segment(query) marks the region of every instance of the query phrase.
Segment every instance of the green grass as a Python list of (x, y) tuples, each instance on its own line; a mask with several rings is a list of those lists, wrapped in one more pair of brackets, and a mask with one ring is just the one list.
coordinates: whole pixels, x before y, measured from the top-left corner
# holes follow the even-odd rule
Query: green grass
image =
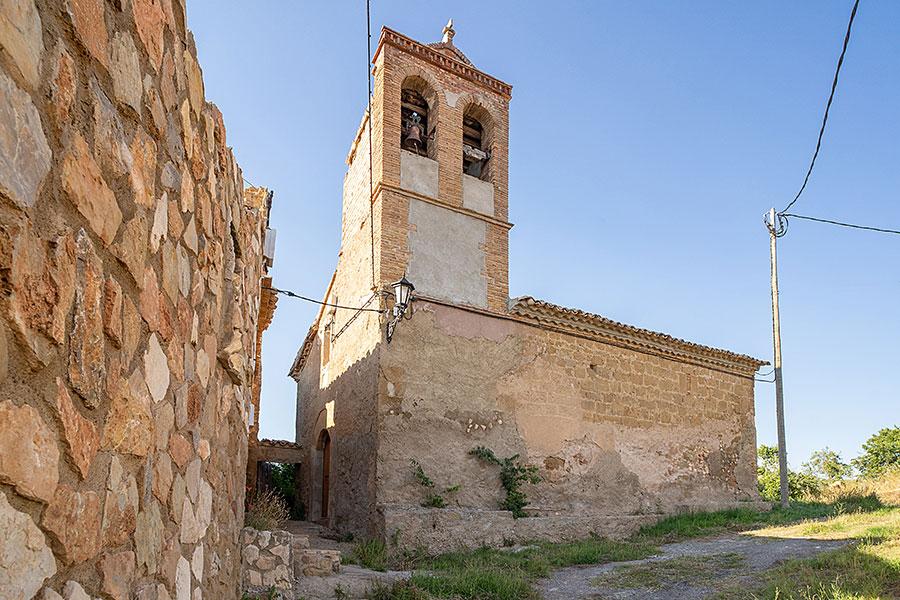
[(797, 537), (834, 540), (839, 539), (847, 539), (868, 540), (900, 537), (900, 508), (883, 508), (869, 512), (848, 513), (823, 521), (806, 521), (795, 525), (765, 528), (752, 531), (751, 535), (766, 537)]
[[(397, 584), (392, 588), (381, 588), (369, 595), (375, 600), (417, 600), (421, 598), (439, 598), (493, 600), (526, 600), (538, 598), (532, 586), (536, 579), (547, 576), (553, 569), (568, 566), (641, 559), (651, 555), (657, 551), (657, 547), (644, 541), (614, 541), (596, 537), (567, 543), (535, 543), (518, 550), (482, 548), (472, 551), (450, 553), (434, 557), (407, 555), (402, 559), (402, 567), (416, 570), (409, 584)], [(419, 591), (427, 595), (416, 596)]]
[(695, 583), (712, 581), (722, 576), (723, 572), (739, 568), (745, 563), (741, 554), (724, 553), (706, 556), (686, 556), (634, 565), (625, 565), (592, 580), (592, 585), (625, 589), (638, 589), (642, 588), (657, 589), (670, 585), (687, 582)]
[(840, 515), (826, 521), (801, 523), (794, 525), (761, 529), (751, 534), (769, 537), (798, 537), (837, 540), (852, 540), (856, 542), (846, 547), (808, 559), (788, 561), (766, 573), (760, 586), (750, 590), (726, 590), (720, 598), (731, 600), (774, 598), (781, 600), (869, 600), (900, 597), (900, 507), (881, 509), (865, 513), (859, 512)]
[[(888, 544), (900, 545), (899, 536), (894, 536), (894, 514), (900, 515), (900, 509), (885, 509), (874, 496), (847, 496), (834, 503), (795, 503), (788, 509), (777, 508), (766, 512), (741, 509), (709, 513), (691, 513), (671, 517), (643, 529), (628, 540), (616, 541), (595, 537), (568, 543), (537, 542), (518, 550), (484, 548), (432, 557), (411, 553), (389, 558), (383, 545), (357, 544), (352, 557), (359, 564), (397, 567), (416, 571), (410, 581), (375, 590), (368, 596), (374, 600), (428, 600), (437, 598), (459, 600), (530, 600), (538, 598), (533, 587), (534, 581), (561, 567), (636, 560), (652, 556), (661, 544), (728, 531), (746, 531), (764, 527), (774, 536), (776, 527), (789, 526), (798, 528), (795, 534), (810, 537), (832, 535), (858, 536), (866, 541), (858, 547), (824, 555), (814, 560), (822, 562), (794, 561), (774, 570), (764, 587), (754, 592), (745, 589), (728, 591), (739, 595), (722, 598), (821, 600), (826, 598), (864, 600), (878, 596), (829, 595), (834, 585), (841, 594), (846, 589), (891, 589), (890, 578), (900, 579), (900, 549), (889, 550)], [(650, 581), (649, 588), (692, 573), (695, 577), (739, 567), (732, 555), (721, 555), (709, 561), (672, 559), (655, 575), (631, 566), (625, 582), (637, 583)], [(821, 584), (824, 591), (811, 591), (806, 595), (798, 595), (800, 587)], [(797, 585), (789, 590), (786, 586), (790, 581)], [(788, 537), (789, 531), (783, 531), (779, 534)]]
[(565, 543), (555, 543), (537, 542), (517, 551), (487, 548), (481, 548), (474, 551), (445, 554), (435, 558), (426, 559), (418, 564), (417, 568), (432, 571), (461, 571), (475, 566), (496, 568), (502, 570), (518, 570), (532, 578), (546, 577), (553, 568), (577, 565), (598, 564), (607, 562), (636, 560), (650, 556), (657, 551), (657, 547), (646, 542), (616, 541), (598, 537), (591, 537), (587, 539)]
[(352, 564), (357, 564), (372, 570), (379, 571), (383, 571), (387, 570), (388, 564), (388, 555), (384, 541), (372, 539), (356, 543), (352, 551), (342, 555), (342, 562)]
[(765, 577), (766, 582), (762, 587), (752, 592), (751, 598), (778, 598), (784, 600), (823, 600), (827, 599), (856, 600), (869, 600), (900, 597), (900, 539), (872, 543), (866, 542), (810, 559), (789, 561), (769, 572)]
[(876, 511), (884, 507), (875, 495), (853, 496), (844, 497), (834, 503), (810, 502), (796, 502), (786, 509), (776, 507), (769, 511), (756, 511), (749, 509), (735, 509), (706, 513), (688, 513), (667, 518), (653, 525), (641, 529), (636, 538), (646, 540), (651, 543), (667, 543), (729, 531), (744, 531), (752, 529), (782, 525), (800, 521), (826, 518), (848, 513)]

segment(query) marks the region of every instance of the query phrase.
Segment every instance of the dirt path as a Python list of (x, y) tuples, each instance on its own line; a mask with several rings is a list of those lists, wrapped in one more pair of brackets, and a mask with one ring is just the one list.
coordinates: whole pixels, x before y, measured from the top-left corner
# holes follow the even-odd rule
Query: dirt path
[(719, 536), (663, 545), (659, 555), (638, 561), (611, 563), (596, 566), (564, 568), (553, 573), (550, 577), (539, 582), (538, 587), (545, 600), (600, 599), (630, 599), (637, 598), (655, 600), (677, 598), (691, 600), (705, 598), (727, 583), (731, 585), (755, 580), (759, 573), (772, 567), (777, 563), (793, 558), (806, 558), (845, 546), (848, 541), (831, 541), (800, 539), (766, 538), (735, 534), (725, 534)]

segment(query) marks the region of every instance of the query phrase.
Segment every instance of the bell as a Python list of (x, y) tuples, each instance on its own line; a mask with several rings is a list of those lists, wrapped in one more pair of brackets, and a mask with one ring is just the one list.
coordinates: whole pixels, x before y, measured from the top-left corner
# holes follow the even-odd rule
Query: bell
[(409, 125), (407, 135), (405, 141), (406, 145), (412, 145), (417, 148), (421, 146), (422, 142), (421, 125), (415, 124), (417, 125)]
[(423, 144), (424, 131), (421, 122), (421, 118), (414, 112), (407, 124), (407, 132), (404, 141), (404, 145), (411, 146), (416, 149), (419, 149)]

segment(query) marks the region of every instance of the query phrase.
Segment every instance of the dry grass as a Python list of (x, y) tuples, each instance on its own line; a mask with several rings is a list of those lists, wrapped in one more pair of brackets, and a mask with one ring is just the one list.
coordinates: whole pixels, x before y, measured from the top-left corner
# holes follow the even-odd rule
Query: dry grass
[(245, 514), (245, 526), (264, 531), (280, 529), (289, 518), (289, 513), (286, 503), (274, 490), (267, 490), (257, 494), (250, 500), (248, 508)]
[(747, 532), (748, 535), (764, 537), (821, 539), (823, 540), (900, 538), (900, 508), (885, 508), (874, 512), (845, 514), (826, 520), (808, 521), (788, 526), (770, 527)]
[(833, 502), (848, 494), (862, 495), (875, 494), (881, 502), (887, 505), (900, 506), (900, 468), (885, 473), (876, 479), (860, 479), (844, 481), (827, 487), (822, 491), (821, 500), (825, 502)]

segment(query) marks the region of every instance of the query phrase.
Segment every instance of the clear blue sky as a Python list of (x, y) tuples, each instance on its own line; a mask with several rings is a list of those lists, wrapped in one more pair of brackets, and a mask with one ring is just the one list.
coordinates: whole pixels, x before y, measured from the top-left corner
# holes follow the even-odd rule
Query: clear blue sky
[[(526, 294), (695, 341), (772, 360), (767, 234), (761, 216), (772, 204), (781, 209), (797, 191), (810, 158), (852, 1), (744, 2), (407, 2), (373, 1), (373, 49), (383, 23), (422, 42), (437, 41), (448, 16), (455, 19), (457, 44), (479, 68), (513, 85), (510, 133), (510, 289), (513, 296)], [(338, 249), (344, 160), (366, 103), (364, 2), (232, 2), (188, 0), (188, 20), (196, 39), (208, 96), (224, 113), (227, 135), (248, 180), (275, 190), (272, 223), (279, 235), (274, 271), (276, 285), (320, 298), (334, 269)], [(826, 444), (850, 459), (866, 437), (879, 428), (900, 423), (900, 238), (795, 221), (780, 247), (788, 453), (795, 467)], [(863, 0), (817, 168), (795, 212), (900, 229), (900, 2)], [(295, 386), (286, 373), (317, 309), (311, 305), (283, 297), (263, 344), (262, 436), (294, 439)], [(759, 442), (775, 443), (773, 386), (759, 383), (756, 400)]]

